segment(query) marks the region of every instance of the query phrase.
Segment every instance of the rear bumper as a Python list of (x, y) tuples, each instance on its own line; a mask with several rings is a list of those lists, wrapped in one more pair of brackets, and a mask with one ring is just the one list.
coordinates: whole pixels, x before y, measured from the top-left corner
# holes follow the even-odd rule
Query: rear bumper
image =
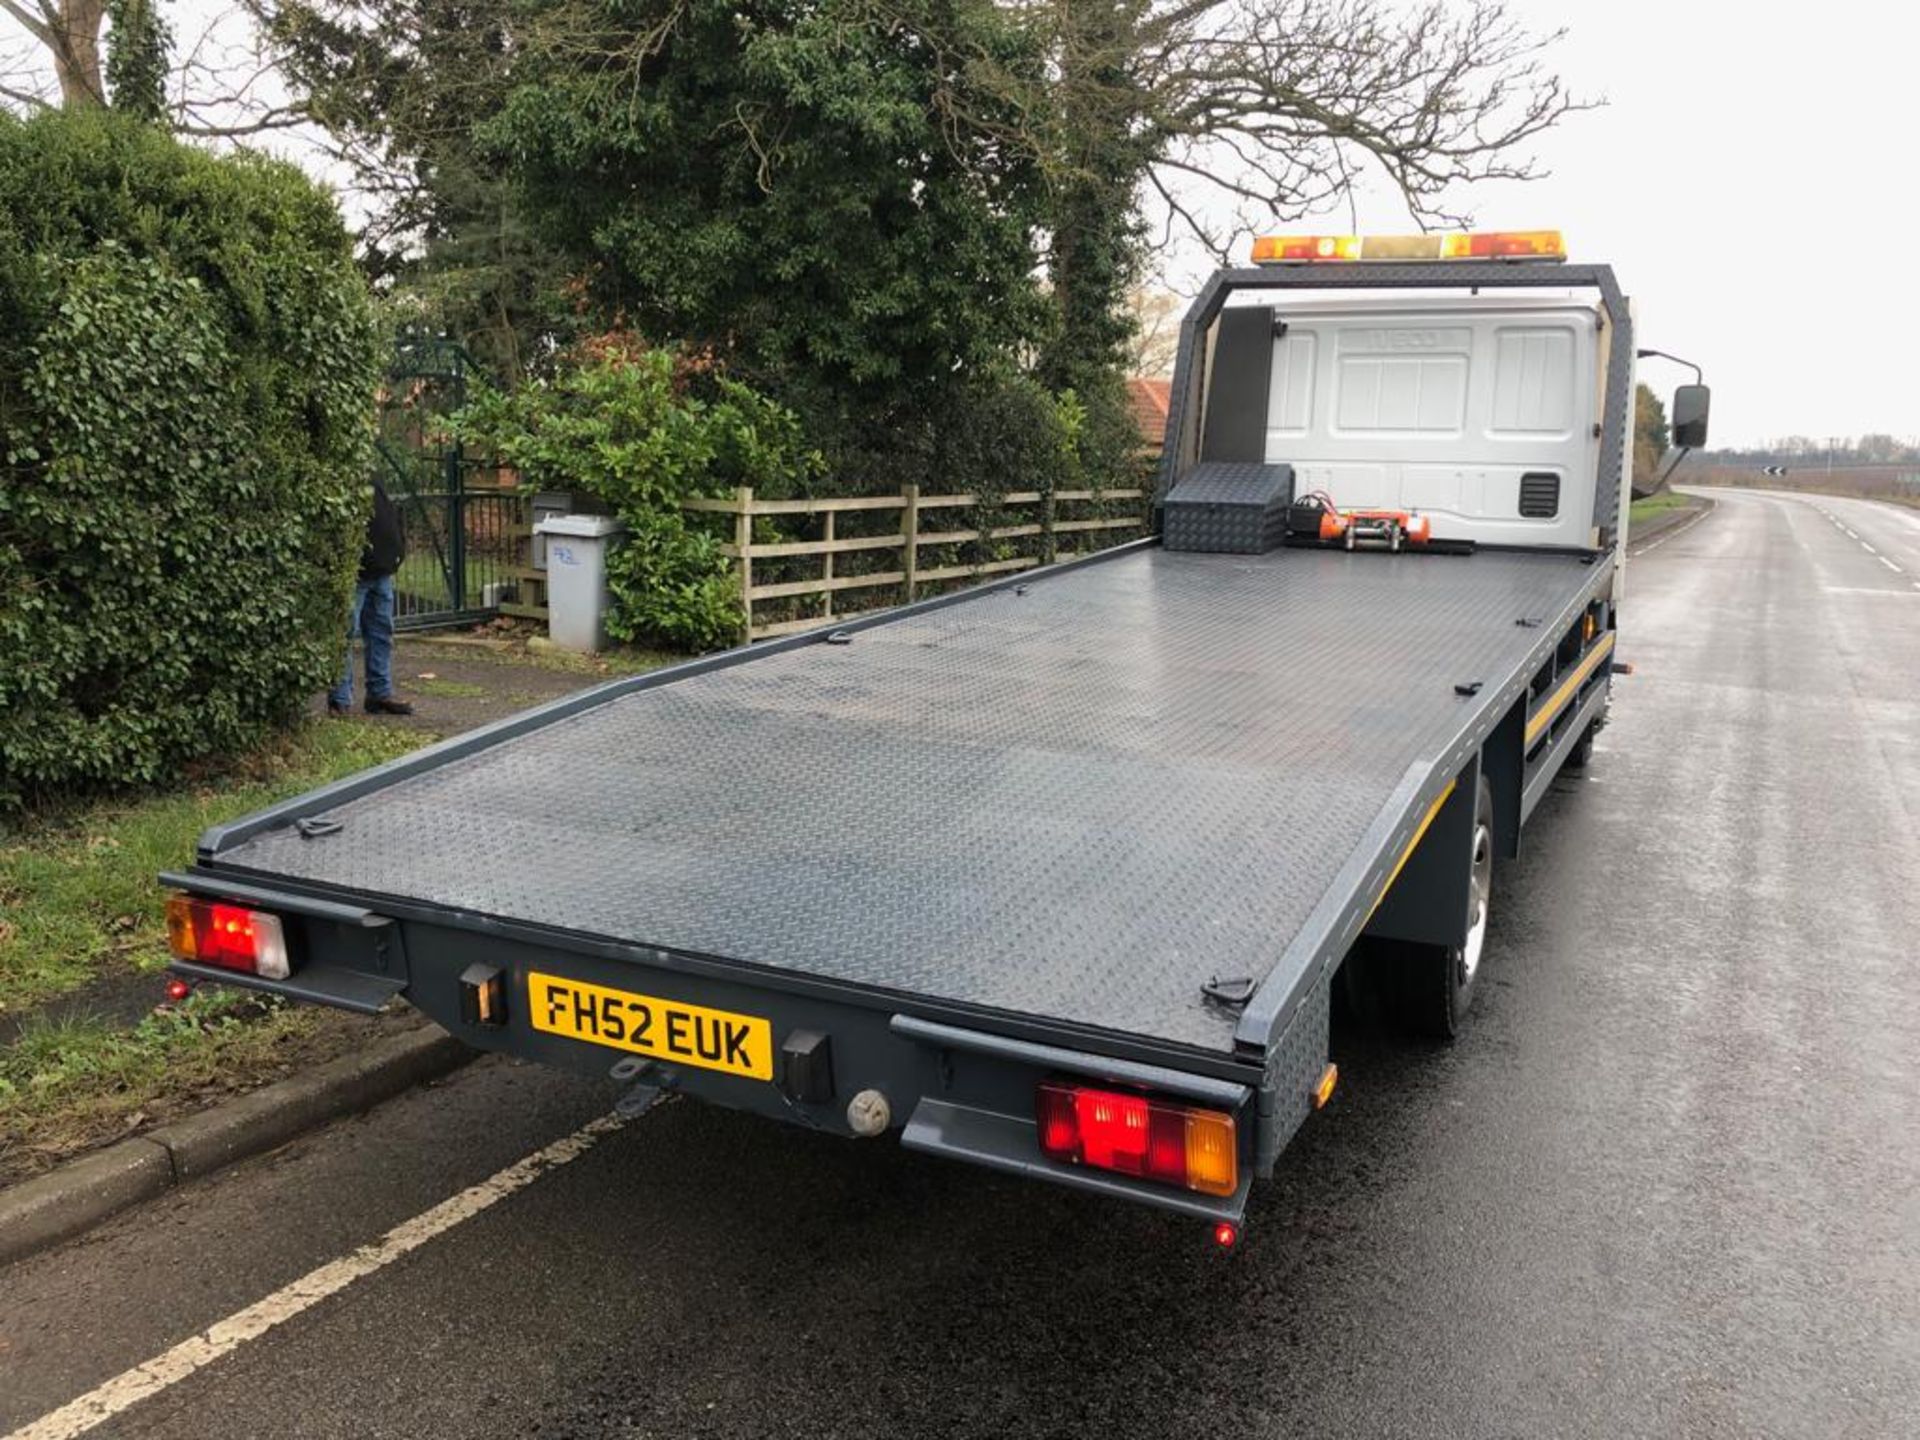
[[(297, 1000), (370, 1013), (401, 997), (469, 1045), (586, 1074), (663, 1086), (713, 1103), (852, 1138), (848, 1101), (869, 1090), (885, 1096), (892, 1129), (906, 1148), (1211, 1221), (1238, 1221), (1244, 1214), (1267, 1108), (1260, 1101), (1258, 1068), (1241, 1065), (1238, 1079), (1086, 1049), (1083, 1039), (1049, 1044), (975, 1022), (962, 1025), (902, 1011), (902, 997), (839, 986), (804, 995), (763, 982), (746, 966), (724, 972), (697, 957), (601, 944), (534, 943), (444, 921), (397, 918), (244, 877), (199, 870), (160, 877), (170, 887), (281, 914), (296, 964), (284, 982), (176, 960), (171, 970), (190, 979), (237, 985)], [(1066, 1074), (1227, 1110), (1236, 1116), (1241, 1141), (1240, 1184), (1231, 1196), (1208, 1196), (1053, 1161), (1038, 1149), (1034, 1091), (1041, 1080)], [(529, 975), (537, 973), (683, 1005), (767, 1020), (771, 1027), (774, 1074), (767, 1081), (549, 1033), (531, 1023)], [(500, 1024), (473, 1024), (462, 1011), (460, 976), (476, 964), (501, 971), (507, 1004)], [(787, 1039), (807, 1032), (828, 1037), (828, 1088), (813, 1099), (789, 1071), (782, 1052)]]

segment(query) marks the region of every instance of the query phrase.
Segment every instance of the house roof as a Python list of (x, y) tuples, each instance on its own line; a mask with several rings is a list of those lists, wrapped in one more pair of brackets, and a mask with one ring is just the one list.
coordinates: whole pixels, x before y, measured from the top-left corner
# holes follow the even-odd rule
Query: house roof
[(1162, 445), (1170, 404), (1171, 383), (1169, 379), (1136, 377), (1127, 381), (1129, 401), (1136, 425), (1145, 444), (1156, 449)]

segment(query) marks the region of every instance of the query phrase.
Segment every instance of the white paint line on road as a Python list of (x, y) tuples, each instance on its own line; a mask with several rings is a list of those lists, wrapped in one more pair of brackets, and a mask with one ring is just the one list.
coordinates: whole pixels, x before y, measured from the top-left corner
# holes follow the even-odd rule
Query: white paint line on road
[(361, 1279), (376, 1272), (532, 1183), (544, 1174), (577, 1159), (624, 1122), (615, 1114), (592, 1122), (394, 1228), (374, 1242), (315, 1269), (277, 1291), (5, 1437), (9, 1440), (67, 1440), (84, 1434), (136, 1404), (167, 1389)]
[[(1858, 542), (1865, 551), (1876, 558), (1884, 566), (1898, 574), (1906, 574), (1902, 567), (1885, 556), (1881, 555), (1873, 545), (1864, 540), (1833, 513), (1816, 504), (1814, 508), (1850, 538)], [(1833, 587), (1825, 587), (1829, 592), (1840, 593)], [(1870, 592), (1874, 593), (1894, 593), (1892, 592)], [(1916, 588), (1920, 588), (1920, 583), (1916, 583)]]

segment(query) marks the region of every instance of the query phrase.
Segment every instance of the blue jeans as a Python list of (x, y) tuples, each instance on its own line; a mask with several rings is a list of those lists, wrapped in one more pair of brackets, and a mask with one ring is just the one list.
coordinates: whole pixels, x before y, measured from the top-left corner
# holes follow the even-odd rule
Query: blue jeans
[(339, 681), (329, 695), (329, 702), (343, 708), (351, 705), (353, 696), (353, 641), (364, 640), (366, 689), (370, 700), (392, 696), (391, 662), (394, 630), (395, 592), (393, 575), (357, 580), (348, 619), (348, 638), (345, 665)]

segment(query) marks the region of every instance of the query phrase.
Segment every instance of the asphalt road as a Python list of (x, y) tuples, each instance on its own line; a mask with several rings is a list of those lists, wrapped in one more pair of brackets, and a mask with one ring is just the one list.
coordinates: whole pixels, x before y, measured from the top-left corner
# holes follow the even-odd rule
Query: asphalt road
[(1459, 1436), (1913, 1436), (1920, 1415), (1920, 516), (1862, 503), (1738, 493), (1630, 566), (1622, 655), (1633, 662), (1588, 780), (1562, 780), (1528, 832), (1528, 853), (1497, 876), (1494, 931), (1473, 1031), (1446, 1052), (1342, 1038), (1343, 1091), (1295, 1142), (1232, 1255), (1215, 1254), (1200, 1226), (908, 1155), (672, 1102), (246, 1342), (217, 1324), (294, 1280), (359, 1248), (605, 1111), (601, 1086), (493, 1061), (166, 1198), (75, 1243), (0, 1271), (0, 1431), (30, 1423), (214, 1326), (141, 1382), (151, 1393), (91, 1433), (224, 1440), (269, 1436)]

